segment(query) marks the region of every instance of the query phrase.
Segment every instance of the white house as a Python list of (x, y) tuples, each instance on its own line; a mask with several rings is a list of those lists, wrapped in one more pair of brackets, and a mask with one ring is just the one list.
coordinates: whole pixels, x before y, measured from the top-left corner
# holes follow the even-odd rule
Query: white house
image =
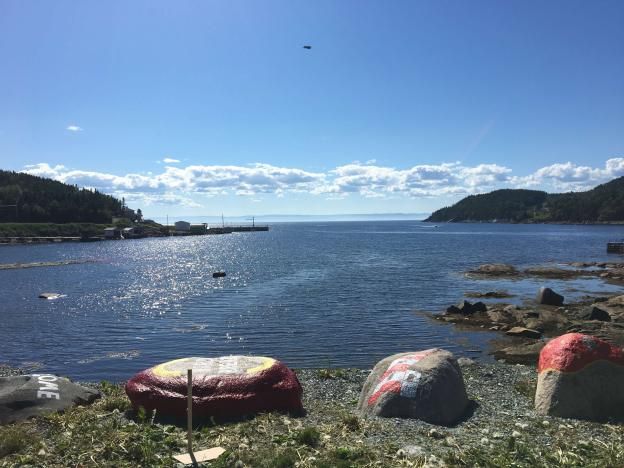
[(186, 233), (190, 232), (191, 226), (192, 225), (188, 222), (184, 221), (178, 221), (174, 224), (176, 232), (182, 233)]

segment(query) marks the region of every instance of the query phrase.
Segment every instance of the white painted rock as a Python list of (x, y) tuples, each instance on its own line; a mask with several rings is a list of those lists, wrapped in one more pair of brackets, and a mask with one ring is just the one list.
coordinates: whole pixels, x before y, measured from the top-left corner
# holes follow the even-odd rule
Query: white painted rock
[(380, 361), (374, 368), (364, 385), (357, 408), (365, 414), (383, 417), (414, 418), (435, 424), (449, 425), (457, 421), (466, 411), (468, 400), (461, 371), (457, 362), (452, 353), (441, 349), (431, 349), (423, 351), (395, 354)]
[(100, 393), (95, 390), (73, 383), (69, 379), (48, 374), (34, 374), (28, 375), (0, 377), (0, 424), (7, 424), (43, 414), (65, 410), (75, 405), (83, 405), (91, 403), (100, 397)]

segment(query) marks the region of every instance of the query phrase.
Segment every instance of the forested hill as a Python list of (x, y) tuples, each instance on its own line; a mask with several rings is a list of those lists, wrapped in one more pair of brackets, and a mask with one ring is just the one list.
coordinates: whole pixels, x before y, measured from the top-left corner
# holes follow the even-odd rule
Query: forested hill
[(111, 196), (65, 184), (57, 181), (21, 173), (0, 170), (0, 222), (31, 222), (67, 223), (71, 222), (94, 223), (111, 223), (111, 217), (122, 213), (122, 202)]
[(435, 211), (426, 221), (435, 222), (445, 222), (449, 221), (460, 222), (474, 221), (479, 222), (495, 222), (536, 223), (544, 222), (563, 223), (609, 223), (624, 222), (624, 177), (620, 177), (586, 192), (574, 192), (559, 194), (550, 194), (540, 191), (516, 189), (497, 190), (486, 194), (468, 196), (452, 206)]

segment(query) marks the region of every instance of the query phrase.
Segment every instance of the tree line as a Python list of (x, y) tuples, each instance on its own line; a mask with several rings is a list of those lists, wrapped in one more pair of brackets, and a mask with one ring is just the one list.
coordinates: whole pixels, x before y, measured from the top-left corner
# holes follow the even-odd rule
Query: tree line
[(0, 170), (0, 222), (37, 223), (110, 223), (113, 216), (119, 216), (124, 210), (123, 202), (114, 197), (101, 193), (96, 190), (81, 189), (77, 186), (65, 184), (54, 180), (17, 172)]
[(624, 176), (584, 192), (572, 192), (560, 194), (551, 194), (541, 191), (518, 189), (509, 189), (497, 190), (486, 194), (472, 195), (465, 198), (453, 205), (436, 211), (426, 220), (431, 222), (466, 221), (488, 222), (492, 221), (526, 223), (539, 222), (576, 223), (615, 223), (624, 222)]

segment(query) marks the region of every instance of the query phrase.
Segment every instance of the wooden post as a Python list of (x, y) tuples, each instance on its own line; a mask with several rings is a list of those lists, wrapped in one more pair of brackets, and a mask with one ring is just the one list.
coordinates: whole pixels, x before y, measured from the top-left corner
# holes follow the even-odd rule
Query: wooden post
[(187, 372), (187, 446), (188, 454), (175, 455), (174, 458), (185, 465), (191, 464), (193, 467), (197, 467), (199, 462), (215, 460), (226, 451), (221, 447), (215, 447), (199, 451), (195, 454), (193, 450), (192, 405), (193, 407), (192, 390), (192, 369), (188, 369)]
[(192, 394), (192, 369), (188, 369), (187, 374), (187, 445), (189, 454), (193, 459), (193, 444), (192, 437), (193, 439), (192, 428), (192, 407), (193, 403)]

